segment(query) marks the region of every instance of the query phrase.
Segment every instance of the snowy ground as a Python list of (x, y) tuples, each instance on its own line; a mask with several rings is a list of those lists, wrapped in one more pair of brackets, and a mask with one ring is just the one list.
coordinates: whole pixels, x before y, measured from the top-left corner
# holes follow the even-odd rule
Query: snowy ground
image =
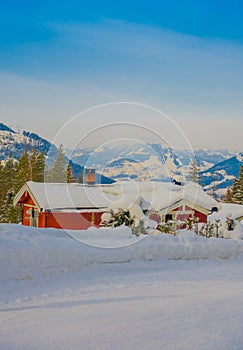
[(243, 346), (243, 241), (227, 239), (206, 239), (192, 236), (186, 232), (181, 232), (180, 237), (161, 235), (143, 239), (127, 246), (128, 232), (123, 232), (118, 240), (119, 245), (124, 239), (125, 247), (112, 249), (93, 247), (75, 240), (68, 234), (55, 230), (42, 230), (26, 228), (15, 225), (0, 225), (0, 349), (8, 350), (61, 349), (107, 350), (112, 349), (145, 349), (242, 350)]

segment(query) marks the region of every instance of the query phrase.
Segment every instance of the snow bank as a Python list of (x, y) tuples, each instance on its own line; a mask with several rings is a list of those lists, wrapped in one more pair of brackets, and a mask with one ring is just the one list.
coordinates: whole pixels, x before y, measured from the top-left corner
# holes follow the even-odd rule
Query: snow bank
[[(243, 217), (243, 205), (236, 204), (222, 203), (221, 204), (221, 208), (218, 212), (214, 212), (214, 213), (208, 216), (208, 220), (212, 223), (213, 223), (218, 219), (220, 220), (221, 226), (219, 229), (219, 235), (225, 238), (239, 239), (243, 239), (243, 223), (238, 221), (237, 219), (241, 217)], [(233, 219), (233, 231), (228, 231), (226, 221), (227, 216)]]
[[(229, 240), (213, 238), (208, 239), (197, 236), (189, 231), (183, 230), (178, 232), (176, 237), (170, 235), (162, 234), (155, 230), (153, 235), (143, 235), (139, 237), (132, 235), (129, 229), (125, 227), (117, 229), (90, 229), (86, 231), (68, 231), (53, 229), (41, 229), (25, 227), (20, 225), (8, 224), (0, 224), (0, 281), (11, 279), (31, 279), (41, 275), (64, 272), (75, 271), (89, 264), (100, 263), (122, 263), (130, 261), (147, 260), (182, 259), (206, 259), (212, 257), (220, 258), (243, 257), (243, 242), (240, 240)], [(103, 246), (93, 246), (103, 243)]]

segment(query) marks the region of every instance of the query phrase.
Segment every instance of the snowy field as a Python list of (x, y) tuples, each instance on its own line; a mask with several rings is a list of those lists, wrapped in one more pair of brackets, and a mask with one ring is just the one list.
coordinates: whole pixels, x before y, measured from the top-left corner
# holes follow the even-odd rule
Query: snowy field
[(236, 239), (207, 239), (195, 236), (186, 231), (181, 231), (178, 237), (167, 235), (158, 235), (134, 238), (126, 227), (116, 231), (100, 231), (100, 238), (97, 231), (83, 232), (68, 232), (51, 229), (39, 229), (27, 228), (17, 225), (7, 225), (1, 224), (0, 232), (0, 349), (8, 350), (57, 349), (108, 349), (163, 349), (208, 350), (212, 349), (229, 350), (243, 350), (243, 241)]

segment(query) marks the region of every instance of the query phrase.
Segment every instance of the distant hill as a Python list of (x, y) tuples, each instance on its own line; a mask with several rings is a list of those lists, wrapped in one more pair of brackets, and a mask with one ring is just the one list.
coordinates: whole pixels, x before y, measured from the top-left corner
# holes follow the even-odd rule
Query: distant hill
[(35, 147), (39, 153), (43, 151), (46, 155), (51, 146), (57, 150), (55, 146), (48, 141), (40, 137), (36, 134), (27, 132), (25, 131), (21, 134), (14, 131), (5, 125), (1, 123), (0, 126), (0, 160), (4, 160), (11, 154), (14, 159), (18, 159), (21, 155), (24, 150), (30, 151)]
[[(0, 122), (0, 160), (5, 160), (11, 154), (14, 159), (20, 158), (24, 150), (31, 151), (36, 148), (38, 152), (44, 152), (47, 157), (48, 154), (48, 158), (46, 158), (47, 166), (55, 158), (57, 151), (57, 147), (47, 140), (39, 136), (38, 134), (26, 131), (23, 131), (23, 133), (19, 133), (13, 130), (4, 124)], [(70, 164), (73, 171), (75, 177), (77, 178), (81, 170), (84, 174), (84, 168), (81, 164), (77, 164), (72, 160), (70, 160)], [(97, 173), (96, 177), (97, 183), (101, 183), (108, 184), (114, 182), (113, 180), (107, 178), (101, 174)]]
[(214, 185), (217, 190), (226, 188), (232, 185), (234, 180), (238, 175), (241, 163), (241, 155), (224, 149), (198, 149), (193, 152), (186, 150), (176, 150), (164, 147), (160, 144), (135, 143), (127, 145), (118, 145), (108, 144), (99, 148), (83, 148), (72, 151), (72, 160), (81, 165), (89, 165), (101, 170), (103, 174), (115, 180), (134, 179), (144, 181), (154, 180), (157, 181), (168, 181), (172, 178), (178, 179), (182, 174), (184, 178), (187, 176), (190, 162), (195, 156), (200, 167), (202, 179), (202, 183), (209, 192)]
[[(193, 152), (201, 169), (203, 171), (235, 155), (236, 154), (235, 152), (231, 152), (225, 149), (194, 149)], [(191, 160), (192, 153), (187, 151), (188, 150), (178, 150), (178, 154), (180, 158), (180, 159), (184, 166), (188, 166)]]
[(213, 187), (220, 192), (233, 184), (234, 179), (238, 177), (240, 166), (243, 165), (242, 160), (243, 153), (236, 153), (223, 149), (198, 149), (193, 152), (186, 150), (173, 150), (170, 148), (166, 148), (159, 144), (136, 144), (134, 145), (126, 145), (114, 147), (114, 145), (107, 145), (98, 149), (92, 148), (84, 148), (76, 150), (72, 153), (72, 160), (81, 165), (89, 165), (101, 171), (106, 176), (115, 180), (123, 180), (128, 179), (144, 181), (154, 180), (157, 181), (170, 181), (172, 178), (177, 179), (181, 177), (187, 178), (189, 165), (193, 157), (195, 156), (201, 170), (200, 174), (202, 177), (202, 184), (206, 191), (210, 192)]
[(0, 123), (0, 131), (6, 131), (11, 133), (15, 133), (15, 131), (14, 131), (10, 128), (4, 124), (2, 123)]
[(88, 148), (83, 148), (72, 152), (72, 160), (77, 163), (84, 166), (86, 165), (97, 168), (107, 177), (118, 180), (130, 179), (134, 179), (142, 181), (154, 180), (157, 181), (169, 181), (174, 177), (180, 176), (182, 172), (182, 164), (177, 152), (175, 152), (170, 148), (163, 148), (163, 146), (159, 144), (146, 144), (134, 143), (136, 144), (113, 146), (115, 145), (107, 145), (100, 148), (102, 149)]
[[(69, 160), (76, 178), (82, 169), (84, 173), (84, 167), (89, 166), (97, 169), (97, 183), (111, 183), (118, 180), (131, 179), (142, 181), (171, 181), (171, 179), (186, 178), (189, 165), (191, 160), (195, 155), (201, 170), (202, 184), (207, 191), (215, 190), (220, 191), (232, 185), (234, 180), (239, 174), (240, 166), (243, 165), (243, 153), (234, 153), (227, 150), (217, 149), (198, 149), (193, 152), (186, 150), (177, 150), (154, 143), (136, 143), (127, 145), (118, 145), (110, 144), (97, 148), (92, 147), (73, 150), (66, 150), (66, 154)], [(57, 147), (47, 140), (32, 132), (24, 131), (20, 134), (4, 124), (0, 122), (0, 160), (6, 159), (10, 153), (16, 159), (20, 157), (24, 149), (29, 150), (36, 148), (39, 152), (43, 152), (47, 155), (49, 150), (52, 150), (50, 158), (46, 160), (48, 165), (56, 155)]]
[(243, 167), (243, 153), (239, 153), (239, 154), (220, 162), (213, 166), (208, 169), (207, 171), (201, 172), (202, 179), (202, 183), (205, 187), (205, 189), (209, 190), (215, 187), (216, 190), (223, 189), (233, 185), (234, 179), (238, 177), (241, 165)]

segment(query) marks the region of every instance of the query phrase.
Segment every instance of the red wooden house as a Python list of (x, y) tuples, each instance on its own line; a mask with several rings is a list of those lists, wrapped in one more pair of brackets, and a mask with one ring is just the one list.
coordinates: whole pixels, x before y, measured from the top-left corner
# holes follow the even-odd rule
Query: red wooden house
[(188, 218), (192, 217), (197, 218), (197, 221), (204, 223), (208, 221), (208, 215), (212, 213), (213, 211), (217, 211), (221, 208), (220, 204), (206, 193), (203, 190), (199, 185), (192, 183), (186, 183), (180, 190), (179, 186), (172, 186), (175, 188), (171, 188), (169, 199), (167, 196), (167, 202), (161, 201), (161, 205), (156, 207), (150, 211), (149, 217), (157, 222), (166, 222), (170, 220), (175, 220), (179, 222), (185, 222)]
[(23, 186), (14, 199), (14, 205), (22, 205), (22, 223), (27, 226), (60, 228), (67, 229), (86, 229), (92, 226), (99, 226), (101, 222), (101, 217), (104, 212), (108, 212), (114, 205), (123, 209), (124, 202), (131, 206), (135, 203), (139, 204), (144, 212), (152, 219), (158, 222), (166, 222), (170, 220), (184, 221), (191, 216), (197, 217), (199, 222), (207, 222), (207, 216), (215, 209), (219, 209), (220, 205), (212, 198), (205, 193), (200, 186), (190, 183), (180, 186), (166, 183), (142, 182), (128, 182), (116, 183), (109, 185), (95, 185), (91, 186), (73, 183), (72, 184), (62, 183), (38, 183), (30, 181)]
[(14, 200), (14, 205), (22, 205), (22, 224), (27, 226), (60, 228), (67, 229), (86, 229), (91, 226), (99, 226), (102, 214), (107, 211), (107, 207), (109, 203), (109, 195), (104, 196), (101, 188), (108, 185), (104, 185), (90, 186), (78, 184), (56, 183), (38, 183), (29, 181), (19, 191)]

